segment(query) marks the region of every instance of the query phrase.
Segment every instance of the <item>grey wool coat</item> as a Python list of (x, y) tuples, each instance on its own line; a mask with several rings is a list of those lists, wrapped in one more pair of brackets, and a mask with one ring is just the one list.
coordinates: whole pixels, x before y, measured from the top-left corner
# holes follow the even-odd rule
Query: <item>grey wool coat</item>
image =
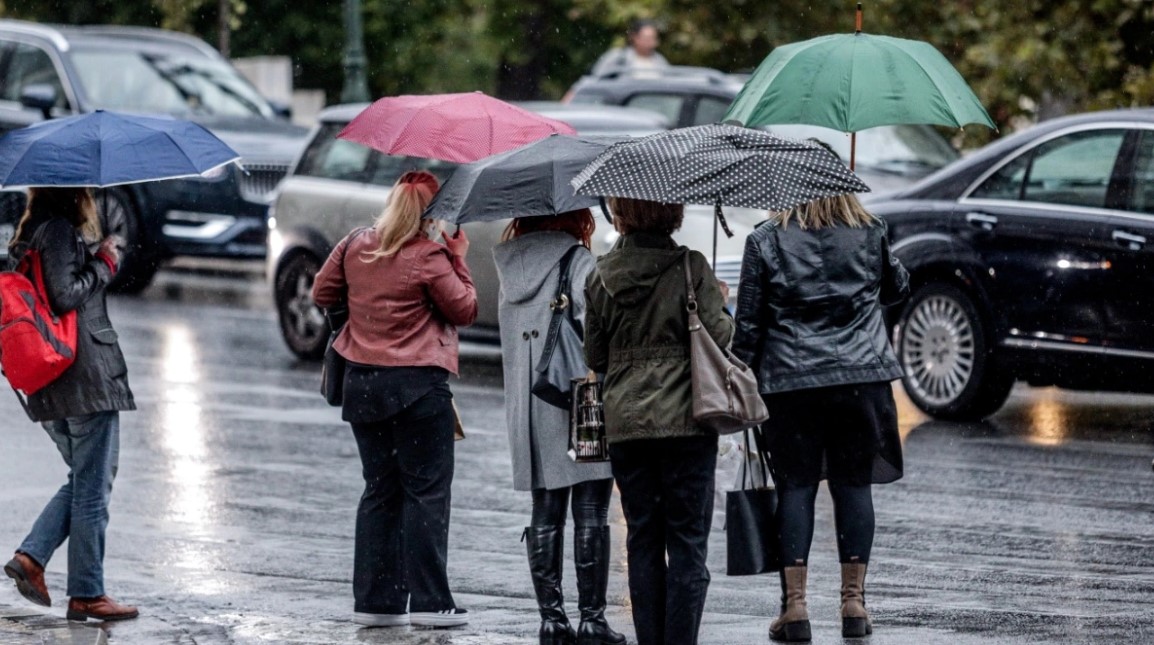
[[(548, 305), (555, 295), (559, 279), (559, 262), (569, 249), (579, 243), (576, 239), (564, 232), (547, 231), (530, 233), (497, 245), (493, 252), (500, 281), (499, 320), (502, 350), (507, 423), (515, 490), (554, 489), (566, 487), (585, 481), (611, 478), (610, 463), (580, 464), (573, 462), (567, 454), (569, 423), (569, 413), (542, 401), (530, 393), (536, 367), (543, 351), (552, 313)], [(594, 265), (593, 255), (586, 250), (579, 250), (570, 264), (570, 297), (573, 316), (583, 322), (585, 309), (583, 286)]]

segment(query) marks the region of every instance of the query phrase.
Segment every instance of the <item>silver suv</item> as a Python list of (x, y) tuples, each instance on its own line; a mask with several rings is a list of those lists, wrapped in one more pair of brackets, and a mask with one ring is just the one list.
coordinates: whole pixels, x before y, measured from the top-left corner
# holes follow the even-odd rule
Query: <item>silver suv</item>
[[(392, 184), (406, 170), (425, 168), (446, 180), (454, 165), (409, 157), (389, 157), (359, 145), (335, 138), (342, 128), (366, 106), (360, 104), (334, 107), (323, 112), (306, 148), (278, 189), (270, 212), (268, 270), (282, 333), (289, 349), (302, 358), (317, 358), (323, 353), (327, 331), (323, 317), (310, 298), (314, 276), (335, 243), (355, 227), (369, 225), (382, 210)], [(580, 133), (590, 135), (643, 136), (669, 128), (669, 122), (653, 112), (620, 107), (567, 105), (549, 102), (522, 103), (527, 109), (567, 122)], [(479, 313), (476, 325), (461, 332), (468, 339), (497, 342), (497, 305), (499, 284), (491, 253), (507, 221), (464, 225), (471, 242), (467, 261), (478, 290)], [(718, 242), (717, 274), (736, 288), (744, 239), (765, 214), (751, 209), (726, 209), (726, 216), (736, 236), (727, 240), (722, 233)], [(712, 256), (714, 239), (712, 207), (687, 207), (684, 228), (675, 236), (680, 242)], [(610, 224), (595, 210), (597, 226), (593, 242), (594, 254), (605, 253), (618, 237)]]

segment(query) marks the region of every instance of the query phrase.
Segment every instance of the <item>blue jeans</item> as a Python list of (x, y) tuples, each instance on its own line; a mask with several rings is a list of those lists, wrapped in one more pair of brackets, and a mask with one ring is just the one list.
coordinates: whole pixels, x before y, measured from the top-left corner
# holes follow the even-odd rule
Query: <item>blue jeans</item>
[(108, 507), (113, 483), (118, 467), (119, 445), (119, 414), (116, 410), (51, 421), (42, 424), (57, 446), (65, 462), (70, 468), (67, 481), (46, 506), (18, 550), (44, 566), (64, 541), (68, 538), (68, 596), (78, 598), (91, 598), (104, 595), (103, 560), (105, 549), (105, 533), (109, 518)]

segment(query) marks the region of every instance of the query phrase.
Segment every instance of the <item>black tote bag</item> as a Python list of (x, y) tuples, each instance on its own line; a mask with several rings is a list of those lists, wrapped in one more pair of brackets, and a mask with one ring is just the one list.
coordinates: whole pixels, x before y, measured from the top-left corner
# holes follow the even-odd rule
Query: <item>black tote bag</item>
[[(779, 570), (776, 521), (777, 499), (776, 491), (768, 481), (769, 463), (762, 446), (759, 426), (745, 431), (746, 463), (742, 465), (742, 489), (730, 491), (726, 493), (727, 576), (755, 575)], [(751, 472), (749, 461), (754, 453), (762, 474), (760, 482), (756, 482), (757, 476)], [(749, 438), (752, 433), (754, 437), (753, 453)]]

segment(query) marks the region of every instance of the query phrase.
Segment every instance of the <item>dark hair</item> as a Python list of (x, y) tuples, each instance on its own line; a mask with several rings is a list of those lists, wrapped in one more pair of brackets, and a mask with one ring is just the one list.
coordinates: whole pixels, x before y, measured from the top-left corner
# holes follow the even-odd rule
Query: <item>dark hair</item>
[(680, 204), (673, 204), (629, 198), (609, 197), (607, 202), (614, 216), (614, 223), (621, 234), (639, 232), (670, 235), (681, 227), (684, 217), (684, 206)]
[(505, 241), (513, 239), (529, 233), (544, 231), (560, 231), (570, 234), (579, 241), (587, 248), (591, 248), (591, 241), (595, 226), (594, 218), (590, 210), (586, 208), (567, 212), (553, 216), (534, 216), (517, 218), (510, 222), (504, 231), (501, 240)]
[(661, 31), (656, 21), (649, 19), (634, 19), (629, 24), (627, 28), (627, 35), (632, 36), (636, 35), (646, 27), (651, 27), (656, 30)]
[(64, 218), (81, 233), (86, 241), (93, 242), (99, 240), (101, 233), (99, 218), (91, 190), (87, 188), (59, 187), (31, 187), (28, 192), (26, 209), (19, 221), (14, 235), (10, 243), (10, 249), (23, 240), (26, 225), (34, 218), (59, 216)]

